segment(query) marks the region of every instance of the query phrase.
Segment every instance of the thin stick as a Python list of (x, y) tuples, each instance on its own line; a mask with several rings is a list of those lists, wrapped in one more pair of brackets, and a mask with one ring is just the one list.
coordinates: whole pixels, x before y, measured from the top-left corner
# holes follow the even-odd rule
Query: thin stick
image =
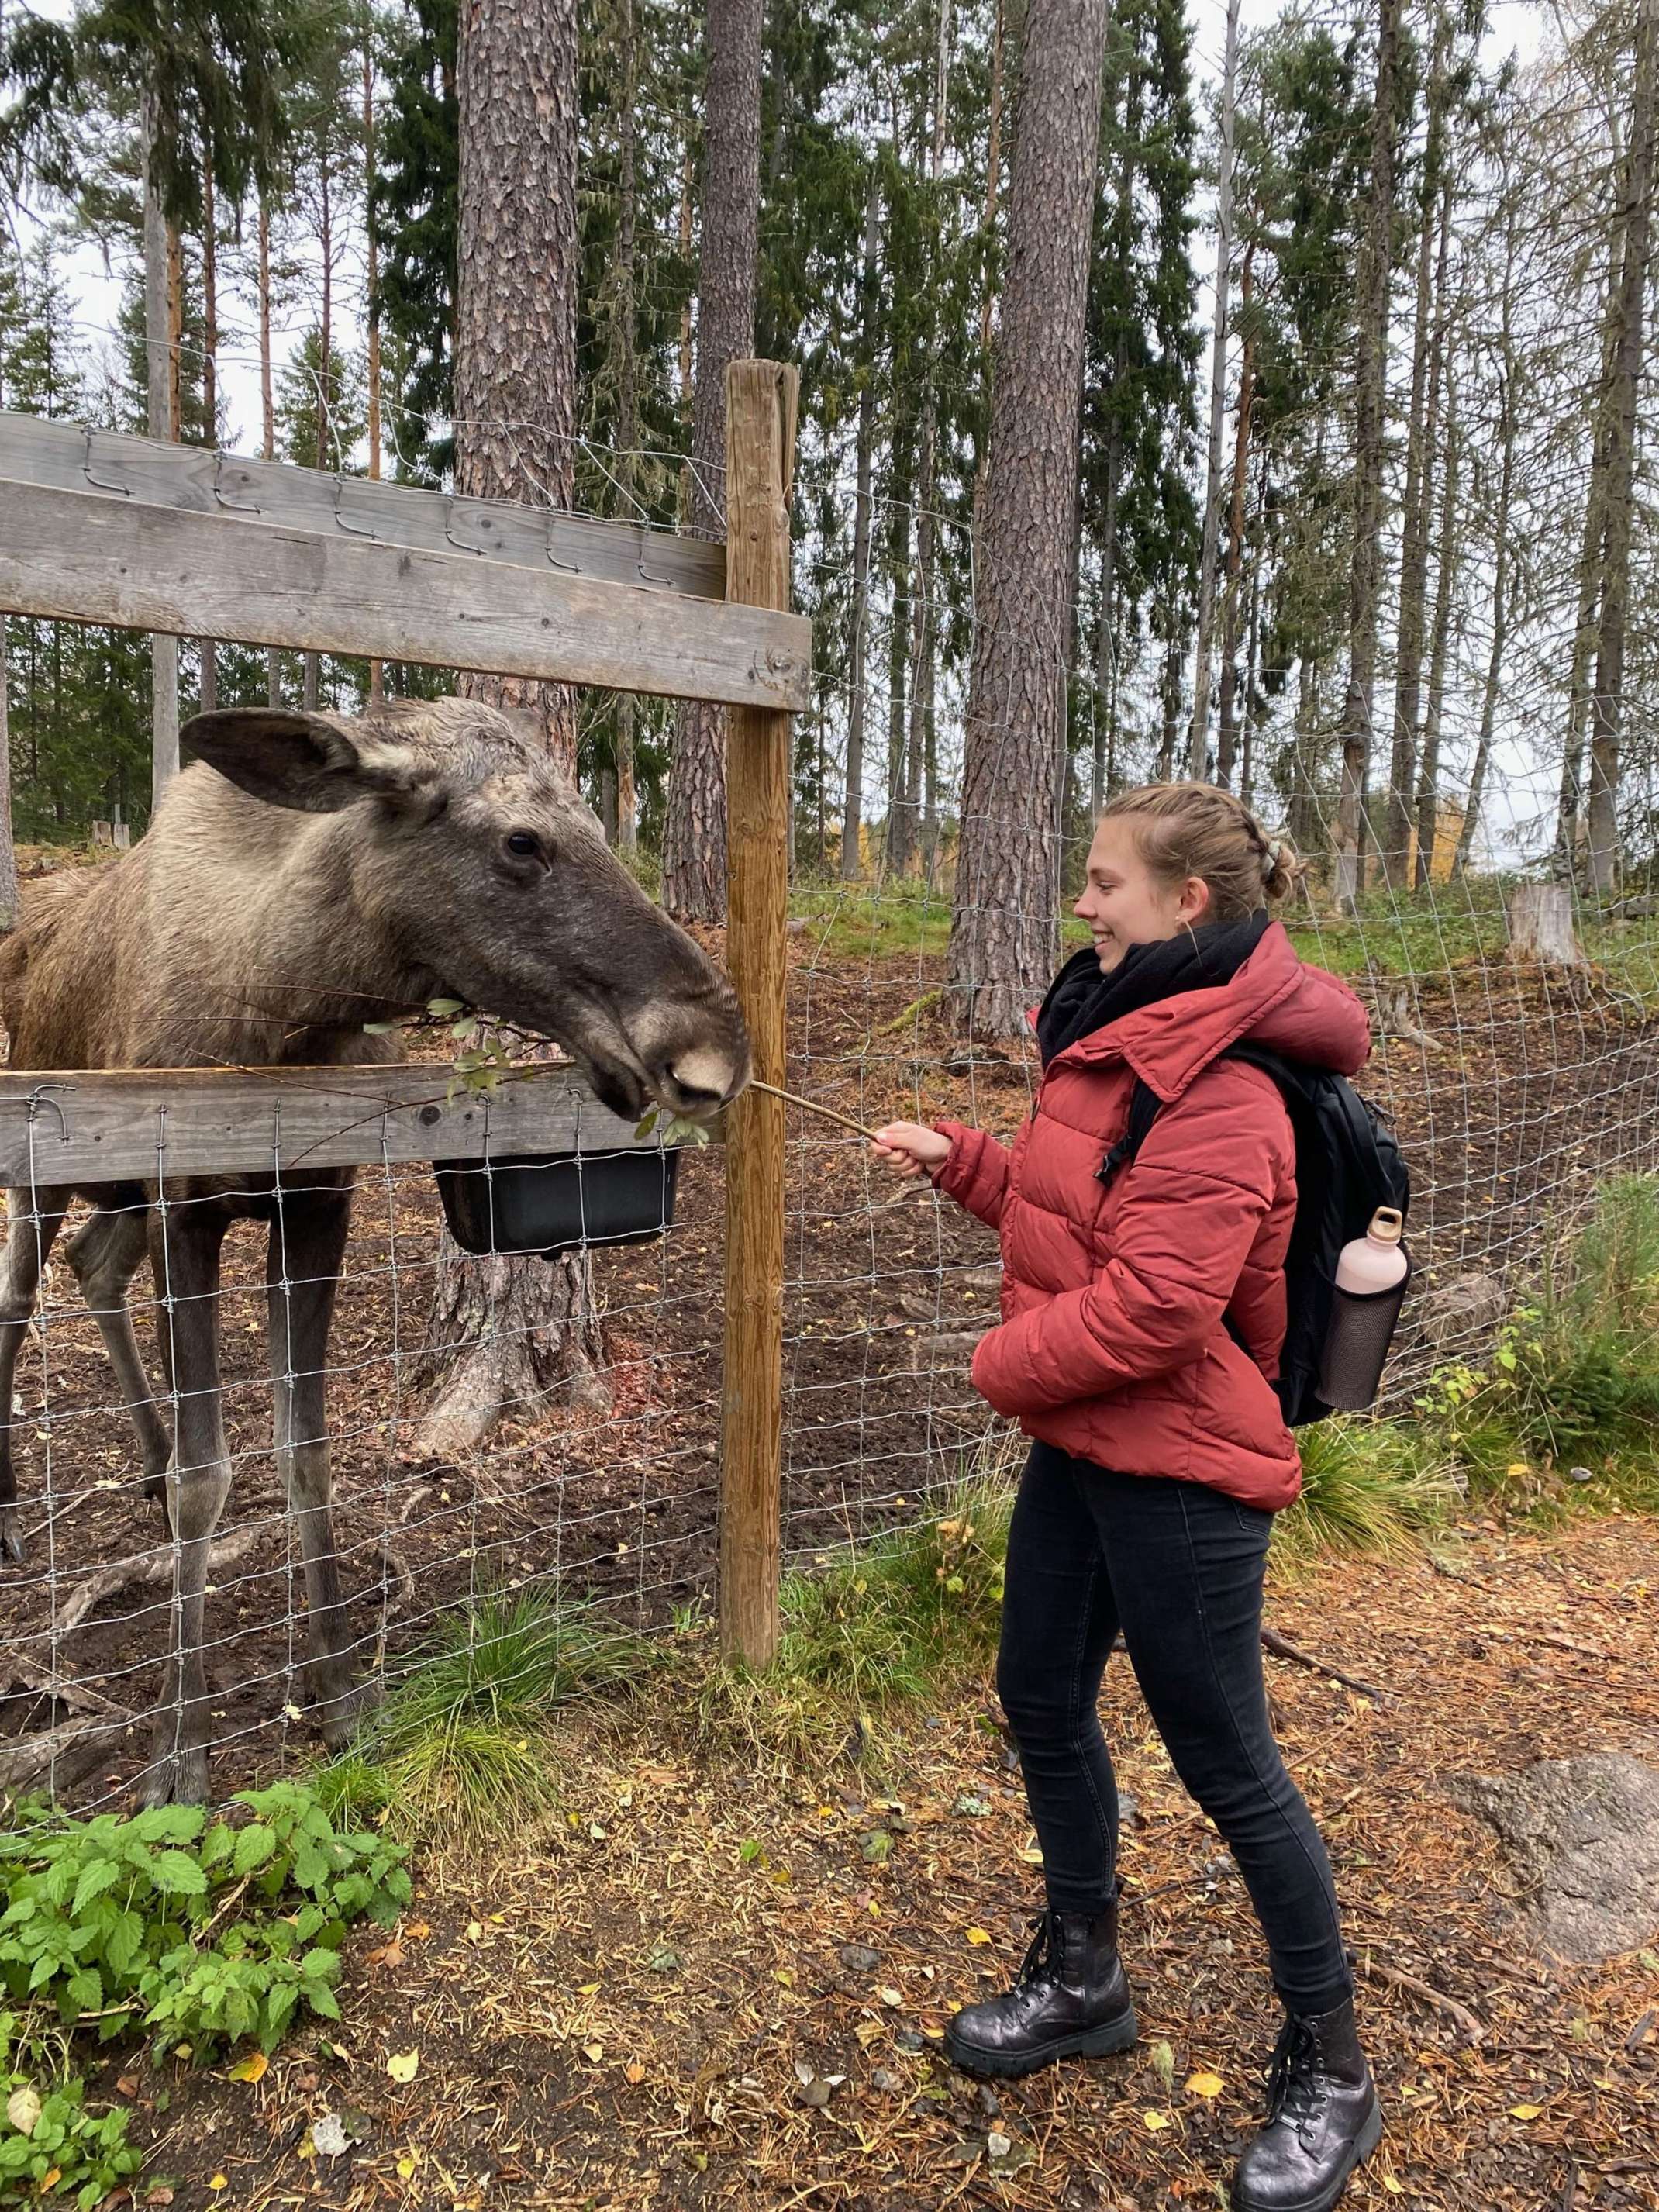
[(1382, 1963), (1366, 1951), (1359, 1954), (1359, 1970), (1370, 1978), (1407, 1992), (1444, 2013), (1460, 2027), (1471, 2045), (1479, 2045), (1487, 2033), (1485, 2026), (1467, 2007), (1404, 1970)]
[(880, 1142), (874, 1132), (831, 1109), (789, 1091), (752, 1078), (749, 1088), (794, 1105), (836, 1123), (872, 1142)]

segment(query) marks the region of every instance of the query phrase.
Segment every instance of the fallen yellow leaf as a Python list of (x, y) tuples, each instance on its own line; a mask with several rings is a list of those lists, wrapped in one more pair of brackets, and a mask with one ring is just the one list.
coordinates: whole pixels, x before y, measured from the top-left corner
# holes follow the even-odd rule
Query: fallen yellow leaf
[(248, 2083), (257, 2083), (267, 2071), (269, 2062), (267, 2055), (261, 2050), (251, 2053), (229, 2069), (228, 2079)]
[(1215, 2098), (1222, 2093), (1224, 2084), (1221, 2077), (1211, 2072), (1201, 2071), (1192, 2074), (1187, 2080), (1184, 2086), (1188, 2093), (1207, 2099)]
[(1543, 2107), (1536, 2104), (1521, 2103), (1509, 2108), (1510, 2116), (1523, 2121), (1530, 2121), (1540, 2116)]
[(878, 1990), (882, 2003), (895, 2008), (902, 2007), (903, 2002), (902, 1993), (897, 1988), (884, 1984)]
[(1143, 2124), (1151, 2131), (1159, 2131), (1170, 2126), (1170, 2116), (1165, 2112), (1156, 2110), (1147, 2110), (1142, 2113)]
[(386, 2064), (386, 2072), (394, 2081), (405, 2084), (413, 2081), (418, 2070), (419, 2058), (418, 2051), (412, 2050), (406, 2052), (389, 2056)]
[(62, 2171), (60, 2167), (53, 2166), (42, 2179), (39, 2185), (40, 2192), (43, 2195), (52, 2190), (62, 2178)]
[(416, 2166), (416, 2154), (410, 2153), (398, 2159), (396, 2170), (399, 2178), (407, 2180), (413, 2177)]
[(592, 2062), (597, 2063), (603, 2059), (604, 2052), (604, 2045), (601, 2042), (594, 2041), (584, 2045), (582, 2048), (584, 2055)]
[(859, 2022), (854, 2030), (855, 2037), (861, 2046), (866, 2049), (886, 2033), (884, 2024), (878, 2019)]
[(583, 1996), (591, 1996), (599, 1992), (603, 1984), (598, 1980), (584, 1985), (580, 1985), (577, 1993)]
[(647, 2069), (641, 2062), (632, 2060), (624, 2067), (624, 2077), (629, 2085), (636, 2086), (645, 2079)]
[(422, 1920), (407, 1923), (404, 1932), (410, 1940), (421, 1941), (427, 1939), (431, 1933), (429, 1924)]
[(988, 1931), (978, 1926), (970, 1926), (966, 1931), (966, 1939), (970, 1945), (976, 1946), (988, 1945), (993, 1940)]
[(228, 2185), (228, 2177), (221, 2171), (214, 2174), (210, 2179), (208, 2186), (216, 2191), (224, 2190)]

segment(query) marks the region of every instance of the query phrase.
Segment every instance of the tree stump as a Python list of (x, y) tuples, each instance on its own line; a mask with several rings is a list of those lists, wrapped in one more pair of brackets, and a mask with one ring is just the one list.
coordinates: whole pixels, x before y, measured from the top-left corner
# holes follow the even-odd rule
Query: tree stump
[(1577, 941), (1575, 932), (1571, 887), (1559, 883), (1534, 883), (1519, 885), (1510, 901), (1507, 920), (1511, 952), (1516, 958), (1555, 966), (1586, 965), (1586, 957)]
[(571, 1402), (605, 1409), (610, 1399), (600, 1373), (603, 1348), (590, 1256), (586, 1249), (553, 1261), (495, 1255), (474, 1258), (464, 1254), (445, 1229), (441, 1235), (426, 1340), (416, 1372), (420, 1387), (436, 1386), (409, 1449), (416, 1459), (453, 1463), (477, 1449), (503, 1413), (527, 1411), (562, 1383), (568, 1383)]

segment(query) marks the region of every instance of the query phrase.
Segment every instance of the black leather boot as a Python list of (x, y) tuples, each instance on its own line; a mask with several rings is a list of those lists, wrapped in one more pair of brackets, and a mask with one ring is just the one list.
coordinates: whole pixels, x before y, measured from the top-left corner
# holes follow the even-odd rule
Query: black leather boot
[(952, 2064), (978, 2076), (1018, 2077), (1069, 2055), (1097, 2056), (1127, 2050), (1136, 2042), (1138, 2023), (1117, 1948), (1116, 1904), (1097, 1917), (1048, 1911), (1034, 1925), (1036, 1931), (1013, 1988), (1003, 1996), (959, 2011), (945, 2028), (945, 2048)]
[(1289, 2016), (1276, 2048), (1269, 2084), (1267, 2125), (1243, 2154), (1232, 2187), (1234, 2212), (1332, 2212), (1354, 2170), (1371, 2156), (1383, 2129), (1376, 2094), (1357, 2039), (1353, 2003), (1350, 2001), (1322, 2015)]

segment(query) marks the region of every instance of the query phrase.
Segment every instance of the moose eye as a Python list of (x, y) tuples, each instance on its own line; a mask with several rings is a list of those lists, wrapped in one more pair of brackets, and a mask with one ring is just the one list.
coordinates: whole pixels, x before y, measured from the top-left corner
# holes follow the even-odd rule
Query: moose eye
[(541, 842), (534, 833), (521, 830), (511, 832), (505, 838), (505, 849), (513, 856), (522, 859), (535, 859), (542, 856)]

